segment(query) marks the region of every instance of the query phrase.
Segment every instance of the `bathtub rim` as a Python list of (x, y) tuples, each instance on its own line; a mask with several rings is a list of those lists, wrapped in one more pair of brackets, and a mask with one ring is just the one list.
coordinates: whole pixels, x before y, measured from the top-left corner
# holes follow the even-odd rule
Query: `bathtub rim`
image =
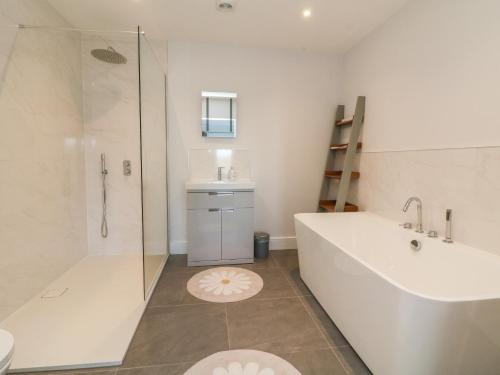
[[(427, 300), (436, 302), (447, 303), (479, 302), (484, 301), (500, 300), (500, 291), (499, 295), (471, 296), (465, 296), (460, 298), (456, 298), (441, 296), (436, 296), (423, 293), (412, 290), (391, 278), (375, 268), (355, 255), (347, 251), (341, 246), (333, 242), (318, 232), (301, 220), (301, 216), (320, 215), (339, 215), (357, 216), (361, 214), (368, 215), (372, 215), (387, 221), (395, 223), (397, 225), (396, 221), (384, 217), (375, 213), (368, 211), (361, 211), (359, 212), (349, 212), (327, 213), (300, 213), (294, 214), (294, 220), (298, 221), (324, 240), (333, 244), (338, 249), (348, 256), (354, 259), (372, 272), (379, 276), (387, 282), (405, 292), (416, 297)], [(492, 256), (496, 256), (482, 249), (474, 248), (474, 250), (482, 252)], [(454, 243), (462, 246), (471, 247), (460, 242), (456, 241)]]

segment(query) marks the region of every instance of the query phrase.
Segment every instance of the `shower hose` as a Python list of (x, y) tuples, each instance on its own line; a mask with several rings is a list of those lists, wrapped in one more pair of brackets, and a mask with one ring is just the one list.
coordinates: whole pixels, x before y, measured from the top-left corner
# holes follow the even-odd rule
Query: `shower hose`
[(101, 164), (102, 168), (101, 172), (102, 178), (102, 212), (101, 231), (101, 235), (104, 239), (108, 236), (107, 213), (106, 211), (107, 207), (106, 181), (107, 169), (106, 171), (105, 165), (104, 154), (102, 154), (101, 157)]

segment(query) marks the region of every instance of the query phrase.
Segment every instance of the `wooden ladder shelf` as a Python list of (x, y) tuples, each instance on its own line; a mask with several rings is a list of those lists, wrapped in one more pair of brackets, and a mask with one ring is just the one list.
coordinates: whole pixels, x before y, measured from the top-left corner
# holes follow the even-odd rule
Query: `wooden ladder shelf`
[[(339, 105), (337, 108), (330, 146), (330, 151), (327, 160), (324, 177), (320, 195), (318, 211), (323, 212), (357, 212), (359, 207), (346, 201), (351, 181), (360, 177), (360, 173), (353, 170), (354, 159), (357, 151), (361, 149), (362, 143), (358, 141), (361, 129), (364, 119), (366, 98), (360, 95), (357, 100), (354, 116), (351, 118), (346, 118), (344, 113), (345, 109), (344, 105)], [(340, 151), (345, 154), (342, 170), (334, 170), (335, 155)], [(330, 191), (330, 181), (338, 181), (338, 186), (337, 197), (334, 201), (328, 198)], [(342, 129), (350, 127), (349, 143), (340, 143)]]

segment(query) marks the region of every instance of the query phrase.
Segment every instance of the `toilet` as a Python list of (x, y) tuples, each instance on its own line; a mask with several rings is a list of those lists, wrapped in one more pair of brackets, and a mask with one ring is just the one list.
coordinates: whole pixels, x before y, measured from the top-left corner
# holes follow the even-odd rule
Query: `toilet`
[(6, 374), (10, 366), (14, 350), (14, 339), (12, 335), (8, 332), (0, 329), (0, 375)]

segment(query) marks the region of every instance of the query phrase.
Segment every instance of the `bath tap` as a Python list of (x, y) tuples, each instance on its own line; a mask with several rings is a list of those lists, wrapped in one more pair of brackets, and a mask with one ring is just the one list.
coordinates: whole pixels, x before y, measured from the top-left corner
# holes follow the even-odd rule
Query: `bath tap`
[(446, 212), (446, 229), (445, 238), (443, 241), (443, 242), (448, 243), (453, 243), (452, 236), (451, 222), (452, 220), (452, 211), (451, 209), (447, 209)]
[(420, 198), (416, 197), (410, 197), (406, 202), (403, 208), (403, 212), (407, 212), (408, 209), (411, 203), (415, 201), (417, 204), (417, 212), (418, 220), (416, 228), (416, 232), (421, 233), (423, 233), (422, 216), (422, 202)]

